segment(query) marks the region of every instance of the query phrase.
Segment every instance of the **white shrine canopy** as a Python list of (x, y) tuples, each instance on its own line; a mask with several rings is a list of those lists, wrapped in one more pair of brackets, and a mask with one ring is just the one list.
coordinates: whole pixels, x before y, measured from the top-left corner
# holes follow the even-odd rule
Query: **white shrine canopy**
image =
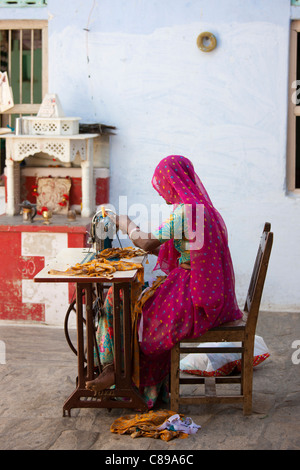
[(58, 95), (54, 94), (46, 94), (40, 107), (37, 117), (50, 118), (54, 118), (65, 117)]

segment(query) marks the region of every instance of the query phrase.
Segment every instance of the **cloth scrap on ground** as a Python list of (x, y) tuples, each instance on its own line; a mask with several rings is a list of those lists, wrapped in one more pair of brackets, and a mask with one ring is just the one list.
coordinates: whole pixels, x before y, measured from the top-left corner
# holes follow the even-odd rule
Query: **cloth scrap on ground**
[(130, 434), (131, 438), (144, 437), (149, 437), (166, 441), (176, 438), (187, 438), (189, 434), (194, 434), (201, 427), (194, 424), (190, 417), (185, 419), (183, 415), (179, 415), (172, 411), (165, 410), (151, 411), (141, 414), (122, 416), (114, 421), (110, 428), (111, 432), (122, 435), (123, 434)]
[(199, 425), (195, 424), (191, 418), (189, 417), (185, 417), (187, 418), (182, 417), (178, 414), (174, 414), (163, 423), (158, 429), (161, 430), (166, 429), (174, 431), (179, 431), (188, 434), (194, 434), (202, 427)]

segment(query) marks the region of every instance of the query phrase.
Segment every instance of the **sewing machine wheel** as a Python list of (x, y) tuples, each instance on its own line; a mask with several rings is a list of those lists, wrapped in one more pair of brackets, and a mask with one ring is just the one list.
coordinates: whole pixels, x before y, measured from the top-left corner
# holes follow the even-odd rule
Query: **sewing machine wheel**
[[(96, 347), (96, 333), (99, 317), (101, 314), (103, 308), (104, 298), (104, 289), (102, 285), (96, 284), (93, 288), (93, 293), (92, 291), (93, 299), (93, 312), (94, 334), (94, 343)], [(69, 330), (69, 322), (71, 314), (77, 315), (76, 304), (76, 298), (70, 304), (66, 313), (64, 323), (64, 330), (66, 339), (69, 346), (73, 353), (77, 356), (77, 350), (74, 345), (70, 337)], [(82, 302), (84, 302), (85, 293), (83, 290), (82, 295)], [(85, 326), (86, 321), (84, 317), (83, 321)], [(84, 361), (87, 362), (86, 358), (84, 358)], [(100, 364), (99, 357), (98, 358), (99, 365)], [(96, 349), (98, 353), (98, 349), (96, 348)]]

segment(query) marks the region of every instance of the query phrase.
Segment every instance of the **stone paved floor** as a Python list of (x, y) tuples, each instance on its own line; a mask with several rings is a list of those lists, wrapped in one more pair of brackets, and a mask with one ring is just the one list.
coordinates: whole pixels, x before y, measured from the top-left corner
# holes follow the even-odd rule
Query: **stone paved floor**
[(275, 450), (300, 449), (300, 364), (292, 364), (292, 354), (298, 363), (300, 359), (300, 346), (298, 345), (299, 354), (292, 346), (294, 341), (300, 341), (300, 313), (281, 313), (261, 312), (256, 333), (263, 337), (272, 356), (254, 370), (254, 386), (253, 415), (244, 418), (240, 405), (219, 405), (187, 406), (180, 409), (185, 416), (189, 416), (202, 427), (196, 434), (184, 439), (176, 439), (166, 442), (149, 438), (132, 439), (129, 435), (120, 436), (110, 433), (110, 426), (117, 417), (133, 412), (125, 409), (115, 409), (110, 412), (106, 409), (72, 410), (71, 417), (62, 417), (62, 407), (65, 400), (74, 389), (77, 372), (76, 358), (66, 343), (63, 330), (58, 328), (11, 325), (1, 322), (0, 327), (0, 340), (4, 342), (6, 347), (6, 364), (0, 364), (0, 450), (108, 450), (119, 451), (123, 450), (178, 451), (244, 449), (244, 450), (267, 449)]

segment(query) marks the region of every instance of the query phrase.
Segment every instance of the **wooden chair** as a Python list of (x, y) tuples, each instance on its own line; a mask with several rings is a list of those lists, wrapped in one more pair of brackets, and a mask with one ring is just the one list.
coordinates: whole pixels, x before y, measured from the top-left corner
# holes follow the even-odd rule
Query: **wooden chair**
[[(243, 411), (244, 415), (252, 414), (252, 398), (253, 364), (255, 333), (260, 304), (268, 266), (273, 240), (270, 223), (266, 223), (261, 238), (245, 303), (243, 319), (225, 324), (210, 330), (200, 337), (195, 339), (184, 340), (173, 348), (171, 352), (171, 373), (170, 377), (171, 383), (171, 400), (170, 405), (172, 411), (178, 412), (180, 404), (225, 403), (232, 403), (239, 402), (243, 403)], [(180, 353), (228, 353), (237, 352), (241, 353), (241, 374), (218, 377), (180, 377), (179, 365), (180, 361)], [(225, 383), (240, 383), (240, 393), (228, 395), (216, 395), (216, 385)], [(184, 396), (180, 393), (184, 384), (205, 384), (205, 395), (198, 395)], [(222, 342), (239, 342), (240, 347), (220, 347), (216, 348), (208, 347), (190, 347), (191, 343)]]

